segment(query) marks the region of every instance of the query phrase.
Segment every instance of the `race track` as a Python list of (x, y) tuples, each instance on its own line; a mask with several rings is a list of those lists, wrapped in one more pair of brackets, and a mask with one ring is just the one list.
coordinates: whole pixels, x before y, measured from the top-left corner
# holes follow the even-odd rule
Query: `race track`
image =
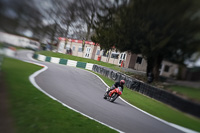
[[(48, 66), (47, 70), (39, 74), (35, 79), (36, 83), (45, 91), (49, 94), (71, 107), (89, 116), (124, 132), (131, 133), (180, 133), (183, 132), (153, 118), (132, 107), (118, 98), (114, 103), (109, 102), (103, 99), (103, 95), (105, 92), (106, 87), (101, 81), (98, 77), (85, 70), (79, 69), (80, 68), (71, 67), (63, 65), (37, 61), (33, 61)], [(33, 53), (30, 51), (18, 51), (17, 58), (24, 60), (32, 61), (29, 57), (28, 59), (27, 54)]]

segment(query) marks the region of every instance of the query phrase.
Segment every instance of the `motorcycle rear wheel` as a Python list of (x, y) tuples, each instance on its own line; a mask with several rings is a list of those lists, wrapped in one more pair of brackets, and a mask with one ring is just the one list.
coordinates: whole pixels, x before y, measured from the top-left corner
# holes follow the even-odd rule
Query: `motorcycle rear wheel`
[(119, 95), (115, 93), (111, 95), (113, 96), (110, 97), (110, 102), (114, 102), (117, 98)]
[(108, 96), (107, 92), (105, 93), (103, 98), (106, 99), (107, 99), (107, 94)]

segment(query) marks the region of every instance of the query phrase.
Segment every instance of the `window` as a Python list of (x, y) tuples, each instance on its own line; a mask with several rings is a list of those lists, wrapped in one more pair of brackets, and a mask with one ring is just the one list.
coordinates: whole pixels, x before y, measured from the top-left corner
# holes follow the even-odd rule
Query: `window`
[(82, 52), (82, 47), (80, 46), (79, 45), (78, 52)]
[(118, 53), (114, 52), (113, 53), (112, 51), (111, 58), (118, 59), (119, 55)]
[(107, 51), (103, 50), (103, 52), (102, 56), (108, 57), (109, 55), (109, 51)]
[(136, 63), (141, 64), (142, 62), (142, 57), (137, 57)]
[(70, 45), (68, 43), (66, 46), (67, 51), (68, 50), (70, 50)]
[(167, 72), (169, 72), (170, 66), (166, 65), (165, 66), (164, 71)]
[(122, 58), (124, 61), (126, 54), (123, 54), (123, 58)]
[(75, 51), (75, 46), (73, 46), (72, 50)]
[(98, 48), (96, 55), (100, 55), (100, 50)]

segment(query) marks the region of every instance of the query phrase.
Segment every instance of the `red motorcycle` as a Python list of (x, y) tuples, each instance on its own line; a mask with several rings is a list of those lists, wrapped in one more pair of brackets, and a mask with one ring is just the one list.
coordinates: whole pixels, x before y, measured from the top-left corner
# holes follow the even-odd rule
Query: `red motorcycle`
[(111, 102), (114, 102), (117, 98), (119, 96), (122, 94), (122, 89), (123, 88), (120, 87), (116, 88), (108, 93), (107, 94), (108, 88), (106, 89), (106, 93), (104, 95), (104, 99), (106, 99)]

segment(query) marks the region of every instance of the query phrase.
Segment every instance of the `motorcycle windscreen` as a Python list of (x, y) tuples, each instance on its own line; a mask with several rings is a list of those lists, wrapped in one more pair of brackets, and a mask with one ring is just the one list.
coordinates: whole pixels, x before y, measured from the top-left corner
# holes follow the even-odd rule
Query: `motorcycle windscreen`
[(119, 91), (123, 92), (122, 91), (122, 88), (120, 87), (118, 87)]

